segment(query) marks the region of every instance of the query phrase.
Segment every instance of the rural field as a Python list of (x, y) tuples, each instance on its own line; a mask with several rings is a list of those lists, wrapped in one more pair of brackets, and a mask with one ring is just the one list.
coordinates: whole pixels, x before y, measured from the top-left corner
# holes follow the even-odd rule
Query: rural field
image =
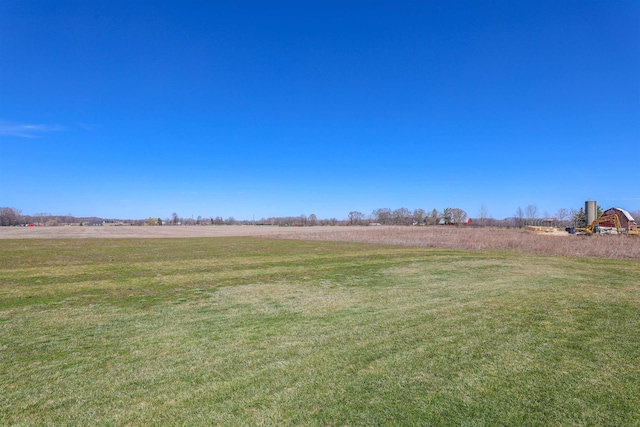
[(0, 228), (0, 425), (329, 425), (548, 426), (640, 426), (640, 239), (629, 237), (534, 236), (519, 231), (442, 228), (346, 227), (102, 227)]
[(576, 236), (558, 232), (551, 234), (529, 234), (523, 230), (498, 228), (375, 226), (327, 226), (305, 227), (251, 226), (166, 226), (156, 227), (130, 226), (84, 227), (72, 226), (70, 227), (0, 227), (0, 241), (5, 239), (114, 238), (179, 238), (237, 236), (267, 237), (289, 239), (340, 241), (389, 244), (416, 247), (451, 249), (492, 250), (506, 250), (517, 253), (566, 256), (631, 259), (640, 260), (640, 236)]

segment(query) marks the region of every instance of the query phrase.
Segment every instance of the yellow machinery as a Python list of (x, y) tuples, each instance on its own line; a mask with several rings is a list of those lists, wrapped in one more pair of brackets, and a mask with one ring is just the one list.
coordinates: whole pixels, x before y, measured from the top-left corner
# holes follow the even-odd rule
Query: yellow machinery
[[(596, 219), (590, 224), (585, 228), (575, 228), (576, 234), (583, 234), (590, 235), (594, 233), (599, 225), (603, 223), (612, 221), (614, 223), (617, 235), (622, 233), (620, 233), (621, 225), (618, 217), (615, 213), (611, 215), (604, 215)], [(636, 226), (635, 233), (631, 232), (631, 230), (628, 230), (627, 234), (638, 234), (637, 228)]]
[[(618, 214), (611, 214), (609, 215), (604, 215), (596, 219), (585, 228), (575, 228), (575, 234), (590, 235), (600, 232), (604, 232), (610, 234), (616, 234), (639, 235), (638, 225), (631, 221), (628, 224), (628, 229), (622, 229)], [(615, 233), (613, 231), (613, 229), (608, 227), (599, 231), (598, 228), (602, 223), (612, 223), (614, 224), (615, 229)]]

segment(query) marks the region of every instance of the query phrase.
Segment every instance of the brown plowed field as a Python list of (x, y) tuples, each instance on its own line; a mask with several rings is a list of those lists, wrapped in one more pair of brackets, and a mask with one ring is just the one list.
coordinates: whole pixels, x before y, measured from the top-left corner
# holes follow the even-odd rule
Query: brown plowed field
[(312, 230), (316, 232), (335, 227), (308, 227), (304, 228), (298, 227), (256, 226), (65, 226), (58, 227), (0, 227), (0, 239), (15, 238), (19, 239), (28, 238), (179, 238), (202, 237), (240, 236), (298, 235)]

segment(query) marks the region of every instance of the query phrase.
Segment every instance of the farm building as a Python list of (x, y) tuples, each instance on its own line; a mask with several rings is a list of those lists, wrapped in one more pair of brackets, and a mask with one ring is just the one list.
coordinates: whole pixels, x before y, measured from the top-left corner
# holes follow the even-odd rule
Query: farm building
[[(612, 207), (603, 212), (602, 216), (609, 215), (617, 215), (620, 222), (621, 228), (624, 230), (629, 230), (629, 226), (633, 227), (636, 224), (634, 218), (626, 210), (619, 208)], [(612, 228), (616, 226), (612, 221), (608, 221), (600, 224), (601, 227), (610, 227)]]

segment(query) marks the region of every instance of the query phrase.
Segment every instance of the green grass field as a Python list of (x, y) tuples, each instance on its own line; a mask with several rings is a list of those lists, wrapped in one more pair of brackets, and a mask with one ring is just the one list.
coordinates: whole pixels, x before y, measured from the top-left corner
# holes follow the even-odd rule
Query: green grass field
[(0, 240), (0, 425), (384, 425), (515, 426), (519, 425), (640, 426), (640, 264), (636, 261), (547, 257), (500, 252), (440, 250), (348, 243), (238, 238), (201, 239)]

